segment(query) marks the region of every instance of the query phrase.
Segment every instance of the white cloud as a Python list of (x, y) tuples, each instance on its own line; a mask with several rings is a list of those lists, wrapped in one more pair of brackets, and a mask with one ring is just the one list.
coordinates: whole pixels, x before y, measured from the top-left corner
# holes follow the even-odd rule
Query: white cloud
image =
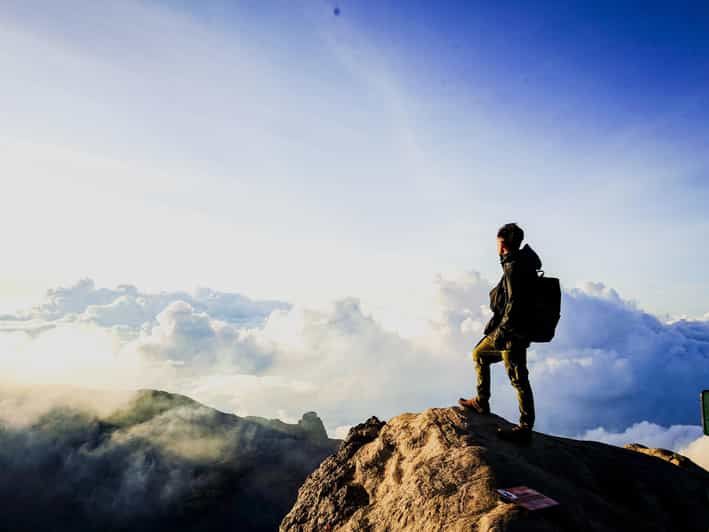
[(561, 320), (556, 338), (549, 344), (535, 345), (532, 365), (533, 383), (546, 392), (540, 395), (540, 409), (554, 411), (555, 420), (549, 427), (556, 430), (583, 429), (596, 425), (603, 425), (614, 431), (622, 430), (632, 423), (645, 420), (664, 425), (696, 423), (699, 415), (696, 397), (709, 378), (709, 321), (684, 321), (665, 323), (636, 307), (634, 303), (625, 301), (600, 283), (591, 283), (563, 292)]
[[(308, 409), (320, 413), (331, 435), (374, 414), (384, 419), (404, 411), (455, 404), (457, 397), (475, 392), (475, 371), (470, 353), (490, 313), (487, 303), (491, 284), (474, 271), (433, 279), (438, 298), (424, 329), (407, 338), (385, 327), (354, 297), (341, 298), (320, 309), (278, 302), (252, 301), (237, 294), (210, 291), (146, 293), (126, 284), (115, 289), (97, 288), (87, 279), (69, 288), (52, 290), (43, 304), (0, 321), (3, 374), (22, 382), (58, 382), (94, 386), (155, 387), (184, 393), (219, 409), (245, 415), (261, 415), (296, 420)], [(709, 322), (683, 320), (665, 323), (637, 308), (601, 283), (585, 283), (563, 292), (562, 317), (555, 339), (549, 344), (533, 344), (527, 356), (535, 399), (538, 430), (571, 435), (601, 427), (609, 434), (620, 433), (641, 421), (659, 426), (692, 425), (699, 417), (695, 392), (709, 380)], [(493, 366), (492, 409), (510, 419), (517, 420), (516, 397), (501, 363)]]
[(119, 328), (103, 328), (92, 324), (74, 323), (57, 325), (40, 333), (29, 334), (22, 331), (7, 332), (0, 334), (0, 371), (5, 379), (19, 383), (68, 384), (100, 388), (142, 381), (141, 374), (147, 377), (137, 357), (119, 356), (125, 340)]
[(466, 271), (447, 278), (439, 274), (435, 279), (437, 298), (434, 308), (435, 314), (431, 319), (429, 323), (435, 342), (443, 341), (451, 350), (460, 351), (471, 348), (470, 343), (472, 338), (482, 336), (483, 328), (492, 314), (489, 308), (489, 292), (492, 285), (476, 271)]
[(667, 427), (646, 421), (642, 421), (629, 426), (622, 432), (611, 432), (601, 427), (589, 430), (577, 437), (581, 439), (590, 440), (621, 446), (631, 443), (639, 443), (649, 447), (667, 449), (677, 451), (686, 447), (700, 437), (702, 430), (701, 426), (687, 425), (674, 425)]
[(702, 435), (699, 438), (692, 442), (685, 448), (679, 450), (680, 453), (686, 456), (705, 469), (709, 472), (709, 437)]
[[(436, 396), (435, 390), (451, 376), (451, 358), (428, 351), (384, 328), (364, 312), (358, 299), (350, 297), (335, 301), (325, 310), (280, 304), (242, 303), (236, 307), (212, 302), (233, 301), (237, 295), (205, 296), (214, 292), (204, 291), (192, 297), (180, 292), (158, 295), (142, 293), (134, 288), (96, 289), (90, 281), (83, 281), (72, 288), (50, 291), (46, 302), (5, 322), (14, 326), (23, 319), (36, 324), (53, 324), (53, 329), (32, 336), (17, 330), (3, 334), (7, 354), (0, 361), (4, 373), (22, 382), (53, 382), (102, 386), (155, 387), (186, 393), (215, 407), (242, 414), (275, 415), (296, 420), (305, 411), (314, 409), (333, 427), (375, 414), (385, 417), (397, 414), (401, 409), (425, 407)], [(263, 308), (272, 309), (266, 321), (262, 319)], [(214, 318), (212, 313), (228, 318), (230, 322)]]
[(197, 312), (187, 301), (175, 300), (156, 316), (156, 325), (126, 346), (125, 351), (135, 350), (140, 356), (149, 361), (158, 362), (162, 361), (179, 366), (183, 366), (190, 372), (201, 371), (217, 371), (222, 370), (247, 374), (258, 373), (270, 365), (272, 356), (269, 346), (250, 334), (248, 329), (241, 329), (233, 325), (212, 318), (205, 312)]
[(334, 437), (340, 439), (345, 439), (349, 431), (352, 427), (354, 425), (343, 425), (335, 428), (334, 433)]
[(647, 421), (643, 421), (632, 425), (621, 432), (611, 432), (602, 427), (597, 427), (577, 436), (578, 439), (597, 441), (613, 445), (622, 446), (631, 443), (639, 443), (651, 448), (659, 448), (672, 450), (689, 458), (700, 466), (709, 471), (709, 437), (703, 435), (703, 430), (701, 426), (689, 425), (674, 425), (666, 427)]
[[(612, 431), (621, 431), (632, 424), (645, 420), (662, 425), (692, 424), (697, 422), (699, 414), (696, 397), (709, 378), (709, 322), (704, 320), (665, 322), (638, 308), (635, 302), (625, 300), (614, 290), (599, 282), (585, 282), (562, 292), (562, 316), (554, 340), (547, 344), (533, 344), (528, 352), (528, 363), (535, 400), (538, 429), (558, 433), (574, 434), (601, 425)], [(441, 343), (438, 348), (468, 356), (487, 317), (487, 292), (491, 284), (470, 274), (455, 280), (439, 280), (440, 316), (432, 322), (433, 338)], [(518, 415), (515, 395), (499, 363), (493, 367), (493, 409), (514, 420)], [(473, 379), (472, 362), (468, 373)]]
[(282, 301), (256, 301), (240, 294), (215, 291), (205, 287), (199, 287), (191, 293), (182, 291), (174, 292), (147, 293), (139, 291), (134, 285), (119, 285), (116, 289), (96, 288), (93, 279), (84, 278), (70, 286), (48, 290), (43, 302), (27, 310), (21, 311), (14, 315), (0, 316), (8, 326), (20, 327), (20, 322), (34, 322), (38, 320), (49, 323), (57, 321), (74, 321), (91, 322), (108, 327), (116, 325), (138, 328), (147, 322), (153, 321), (172, 302), (179, 300), (185, 302), (197, 311), (206, 313), (212, 318), (234, 324), (245, 325), (252, 325), (260, 323), (275, 309), (287, 309), (291, 305)]

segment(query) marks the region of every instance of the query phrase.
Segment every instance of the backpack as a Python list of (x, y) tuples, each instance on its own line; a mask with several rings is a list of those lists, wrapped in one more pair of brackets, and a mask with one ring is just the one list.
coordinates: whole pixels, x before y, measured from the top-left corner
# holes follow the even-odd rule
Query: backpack
[(556, 327), (560, 318), (561, 292), (559, 279), (551, 277), (544, 277), (544, 270), (537, 270), (540, 274), (536, 277), (534, 302), (531, 314), (532, 315), (530, 333), (530, 341), (539, 343), (551, 341), (554, 336)]

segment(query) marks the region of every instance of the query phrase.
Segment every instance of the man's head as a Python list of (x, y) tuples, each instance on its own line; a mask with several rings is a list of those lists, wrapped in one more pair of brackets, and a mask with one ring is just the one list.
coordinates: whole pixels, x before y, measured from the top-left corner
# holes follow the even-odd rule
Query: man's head
[(524, 232), (516, 223), (512, 222), (504, 225), (497, 231), (497, 249), (498, 255), (503, 255), (509, 252), (518, 250), (524, 237)]

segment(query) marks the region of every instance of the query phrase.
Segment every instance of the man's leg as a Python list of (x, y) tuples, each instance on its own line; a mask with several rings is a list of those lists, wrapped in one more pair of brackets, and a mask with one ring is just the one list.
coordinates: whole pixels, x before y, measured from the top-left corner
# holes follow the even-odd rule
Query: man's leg
[(490, 394), (490, 382), (491, 378), (490, 373), (490, 363), (502, 361), (502, 352), (493, 348), (492, 343), (489, 337), (485, 336), (476, 346), (472, 352), (472, 356), (476, 366), (477, 384), (477, 397), (482, 401), (489, 404)]
[(503, 351), (503, 358), (508, 375), (512, 386), (516, 389), (518, 398), (520, 417), (519, 425), (527, 428), (532, 429), (535, 419), (535, 415), (533, 395), (528, 376), (528, 372), (526, 362), (526, 349), (523, 348)]

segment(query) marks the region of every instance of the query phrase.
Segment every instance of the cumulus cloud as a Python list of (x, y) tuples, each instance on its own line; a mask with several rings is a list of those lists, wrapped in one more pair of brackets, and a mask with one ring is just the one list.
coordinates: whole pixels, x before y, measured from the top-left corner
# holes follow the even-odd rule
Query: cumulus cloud
[(94, 387), (160, 387), (178, 390), (181, 382), (191, 376), (215, 373), (258, 373), (271, 363), (272, 354), (268, 345), (260, 345), (249, 329), (261, 325), (272, 311), (289, 309), (291, 305), (281, 301), (255, 301), (239, 294), (218, 292), (207, 288), (198, 289), (194, 293), (180, 292), (145, 293), (130, 285), (121, 285), (115, 289), (97, 288), (90, 279), (84, 279), (71, 286), (49, 290), (44, 301), (30, 309), (0, 317), (0, 368), (5, 379), (19, 383), (55, 383)]
[(700, 436), (699, 438), (692, 442), (685, 448), (679, 450), (680, 453), (686, 456), (705, 469), (709, 471), (709, 436)]
[[(696, 423), (699, 418), (697, 395), (709, 380), (709, 321), (684, 319), (665, 322), (639, 308), (635, 302), (624, 300), (617, 291), (599, 282), (581, 282), (574, 288), (562, 290), (562, 314), (555, 338), (549, 344), (532, 344), (527, 355), (537, 414), (537, 425), (540, 430), (570, 435), (601, 426), (612, 432), (622, 431), (634, 423), (645, 421), (665, 426)], [(446, 310), (436, 326), (448, 348), (468, 354), (478, 337), (485, 314), (483, 308), (487, 303), (482, 286), (492, 286), (472, 274), (454, 283), (450, 281), (441, 286), (441, 293)], [(517, 406), (504, 371), (493, 366), (493, 407), (506, 416), (517, 417)]]
[[(0, 363), (5, 375), (25, 377), (42, 375), (44, 380), (99, 386), (156, 387), (184, 393), (217, 408), (243, 415), (266, 415), (294, 421), (308, 409), (320, 413), (331, 435), (374, 414), (385, 419), (401, 412), (454, 404), (458, 396), (475, 393), (475, 373), (470, 353), (490, 315), (487, 296), (493, 284), (472, 270), (456, 276), (433, 279), (439, 296), (425, 328), (413, 336), (403, 336), (378, 322), (357, 297), (333, 300), (328, 308), (313, 309), (290, 303), (252, 301), (240, 295), (203, 290), (193, 294), (180, 292), (149, 294), (127, 284), (115, 289), (97, 288), (87, 279), (70, 288), (50, 291), (47, 301), (27, 312), (0, 320)], [(702, 320), (661, 321), (599, 282), (587, 282), (562, 292), (562, 316), (555, 339), (550, 344), (532, 344), (527, 356), (537, 412), (537, 430), (572, 436), (600, 428), (610, 434), (621, 433), (641, 422), (665, 427), (697, 424), (698, 416), (697, 393), (709, 380), (709, 322)], [(511, 420), (518, 416), (516, 397), (501, 363), (492, 369), (492, 409)], [(17, 326), (24, 321), (33, 325), (26, 331)]]
[(204, 370), (217, 371), (221, 368), (228, 371), (251, 374), (260, 372), (271, 364), (272, 355), (267, 344), (260, 343), (248, 330), (211, 318), (207, 312), (200, 312), (187, 302), (179, 300), (171, 303), (156, 316), (156, 324), (147, 332), (126, 347), (126, 351), (134, 349), (143, 357), (152, 361), (162, 361), (184, 367), (190, 370)]
[(631, 425), (621, 432), (611, 432), (602, 427), (589, 430), (577, 437), (581, 439), (590, 440), (621, 446), (631, 443), (640, 443), (648, 447), (669, 449), (679, 451), (698, 439), (702, 433), (702, 426), (686, 425), (675, 425), (667, 427), (645, 421)]
[(434, 314), (429, 321), (431, 332), (428, 337), (421, 338), (424, 342), (428, 340), (432, 349), (438, 349), (445, 346), (445, 351), (454, 352), (469, 350), (473, 339), (481, 336), (485, 325), (492, 314), (489, 305), (489, 292), (492, 288), (491, 284), (476, 271), (464, 271), (448, 279), (438, 274), (434, 281), (436, 288), (437, 297)]
[(630, 443), (639, 443), (651, 448), (659, 448), (672, 450), (686, 456), (705, 469), (709, 470), (709, 437), (704, 436), (702, 427), (697, 425), (675, 425), (666, 427), (653, 423), (643, 421), (632, 425), (621, 432), (611, 432), (602, 427), (597, 427), (575, 437), (579, 439), (597, 441), (618, 446), (623, 446)]
[(561, 411), (566, 414), (559, 420), (569, 428), (573, 417), (578, 430), (600, 425), (617, 432), (633, 423), (645, 420), (667, 426), (675, 424), (694, 424), (699, 420), (698, 393), (709, 380), (709, 321), (681, 321), (666, 323), (621, 298), (616, 292), (599, 283), (585, 283), (562, 294), (562, 317), (557, 336), (551, 344), (536, 344), (532, 369), (535, 379), (547, 392), (542, 397), (542, 407), (553, 408), (563, 404)]
[[(434, 401), (451, 376), (451, 365), (442, 357), (417, 345), (393, 332), (385, 329), (371, 316), (364, 311), (360, 301), (355, 298), (345, 298), (334, 302), (325, 310), (313, 310), (296, 305), (290, 312), (277, 311), (271, 315), (262, 329), (251, 331), (261, 345), (270, 345), (275, 352), (273, 365), (267, 373), (288, 376), (289, 386), (271, 386), (268, 395), (255, 397), (244, 396), (240, 398), (241, 404), (250, 411), (270, 402), (303, 410), (307, 406), (320, 414), (333, 434), (336, 426), (351, 424), (372, 415), (388, 418), (405, 410), (425, 408)], [(295, 381), (308, 384), (298, 386)]]
[(71, 322), (76, 321), (91, 322), (105, 327), (116, 326), (139, 327), (145, 323), (153, 321), (172, 301), (183, 301), (192, 306), (196, 311), (206, 313), (212, 318), (234, 324), (245, 325), (254, 325), (260, 323), (275, 309), (286, 309), (290, 307), (288, 303), (280, 301), (256, 301), (240, 294), (215, 291), (205, 287), (198, 288), (194, 293), (176, 292), (145, 293), (130, 284), (119, 285), (116, 289), (96, 288), (93, 280), (85, 278), (70, 286), (48, 290), (44, 301), (28, 310), (21, 311), (13, 315), (0, 316), (5, 325), (18, 327), (23, 322), (50, 324), (54, 322)]
[[(386, 418), (407, 409), (426, 408), (440, 396), (440, 389), (457, 376), (454, 359), (449, 352), (437, 352), (420, 346), (382, 327), (371, 315), (366, 314), (358, 298), (343, 298), (320, 310), (298, 306), (277, 304), (263, 320), (264, 305), (251, 304), (252, 316), (228, 303), (237, 299), (229, 295), (207, 298), (204, 293), (191, 297), (183, 293), (152, 295), (125, 286), (115, 290), (97, 289), (91, 282), (83, 281), (72, 288), (50, 291), (47, 301), (24, 315), (19, 314), (5, 324), (27, 319), (36, 324), (52, 324), (52, 329), (33, 336), (16, 329), (0, 334), (0, 346), (6, 354), (0, 361), (4, 374), (23, 382), (56, 382), (95, 386), (155, 387), (185, 393), (219, 409), (246, 415), (267, 415), (295, 421), (304, 411), (316, 410), (331, 428), (352, 424), (373, 414)], [(211, 313), (229, 318), (223, 321)], [(140, 325), (140, 315), (147, 319)], [(216, 298), (220, 305), (208, 301)]]

